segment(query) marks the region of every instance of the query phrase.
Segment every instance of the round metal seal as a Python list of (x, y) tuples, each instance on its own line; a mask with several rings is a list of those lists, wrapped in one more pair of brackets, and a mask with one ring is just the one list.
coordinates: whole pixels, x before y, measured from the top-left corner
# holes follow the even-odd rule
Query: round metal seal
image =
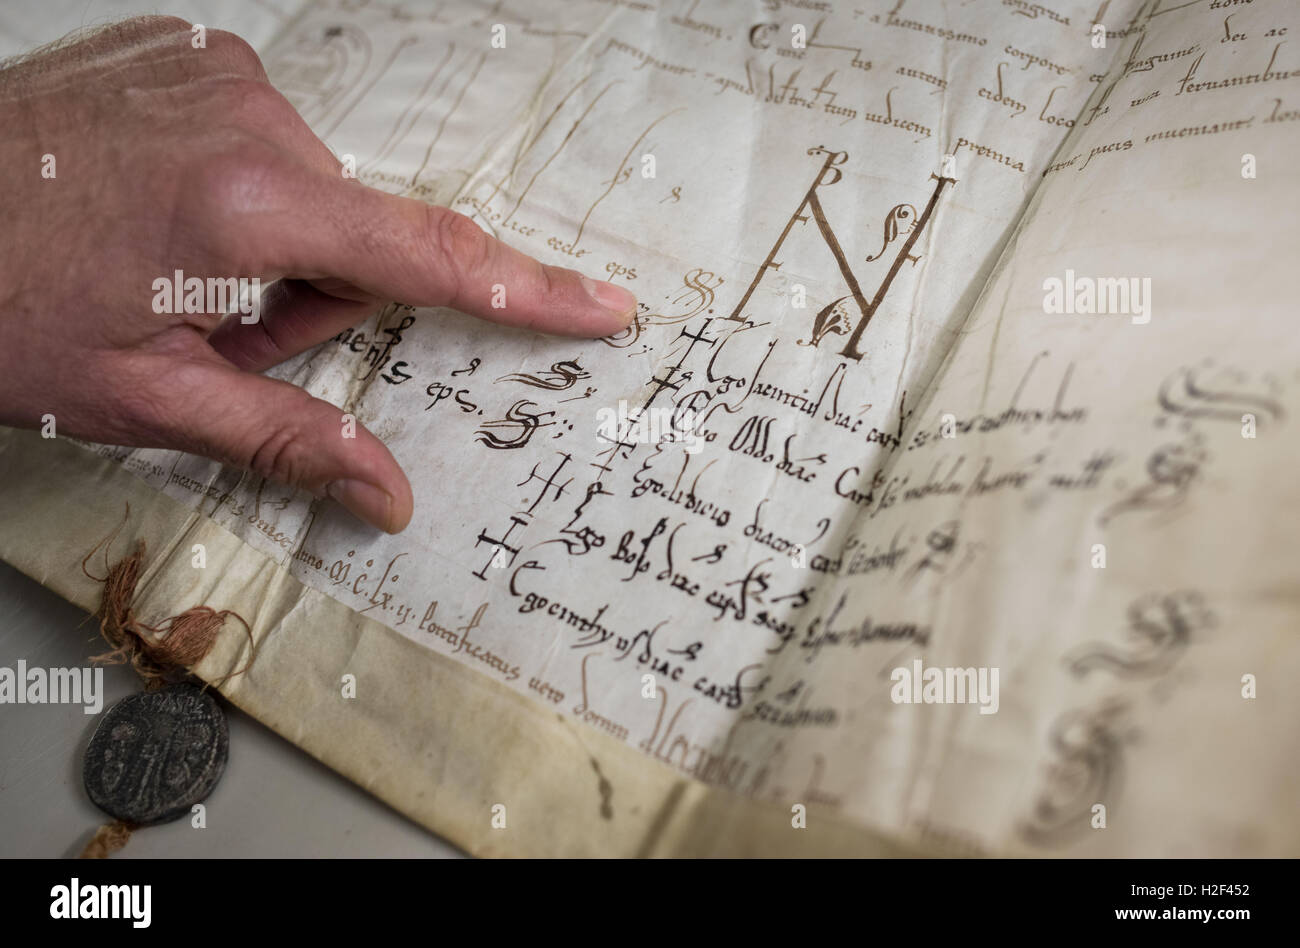
[(174, 684), (155, 691), (133, 694), (107, 710), (91, 738), (84, 760), (83, 781), (93, 803), (115, 819), (138, 826), (167, 822), (183, 816), (210, 793), (222, 775), (228, 758), (228, 728), (223, 712), (213, 696), (191, 684)]

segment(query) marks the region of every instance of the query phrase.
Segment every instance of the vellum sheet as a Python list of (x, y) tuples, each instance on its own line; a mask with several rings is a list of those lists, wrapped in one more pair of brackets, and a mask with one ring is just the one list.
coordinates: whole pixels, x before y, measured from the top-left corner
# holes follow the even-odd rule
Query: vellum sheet
[[(1296, 578), (1297, 345), (1286, 260), (1294, 259), (1299, 58), (1276, 30), (1300, 28), (1298, 13), (1278, 2), (1224, 18), (1206, 4), (1022, 2), (673, 5), (584, 1), (505, 7), (334, 2), (308, 8), (261, 51), (271, 79), (363, 182), (458, 210), (524, 252), (629, 287), (642, 303), (634, 327), (606, 340), (554, 339), (401, 303), (274, 371), (346, 411), (383, 438), (413, 480), (417, 511), (402, 535), (381, 536), (313, 497), (192, 456), (3, 434), (0, 554), (69, 598), (93, 608), (99, 592), (77, 564), (131, 510), (114, 552), (139, 536), (151, 551), (138, 612), (157, 619), (198, 603), (237, 610), (255, 626), (256, 662), (219, 686), (234, 702), (404, 812), (477, 854), (865, 854), (1280, 855), (1296, 853)], [(217, 679), (247, 659), (244, 632), (230, 624), (199, 673)], [(926, 698), (930, 669), (948, 686)]]

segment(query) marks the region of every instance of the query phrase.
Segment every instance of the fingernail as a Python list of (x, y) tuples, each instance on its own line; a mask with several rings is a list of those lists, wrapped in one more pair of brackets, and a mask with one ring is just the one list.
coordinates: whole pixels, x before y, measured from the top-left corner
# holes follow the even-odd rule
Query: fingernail
[(618, 316), (620, 329), (629, 325), (636, 312), (637, 304), (635, 296), (625, 289), (608, 282), (596, 281), (581, 275), (581, 283), (589, 295), (602, 307)]
[(391, 532), (392, 507), (393, 503), (392, 497), (384, 490), (368, 483), (352, 479), (340, 479), (330, 483), (326, 489), (328, 496), (343, 506), (360, 519), (386, 532)]

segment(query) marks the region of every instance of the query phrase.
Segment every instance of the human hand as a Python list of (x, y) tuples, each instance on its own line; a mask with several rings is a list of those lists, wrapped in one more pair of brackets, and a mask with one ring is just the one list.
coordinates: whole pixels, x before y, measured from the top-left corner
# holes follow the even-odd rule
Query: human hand
[[(6, 216), (0, 240), (0, 424), (39, 428), (43, 414), (54, 414), (57, 432), (108, 444), (181, 449), (338, 501), (363, 520), (393, 533), (407, 526), (414, 506), (409, 482), (385, 445), (358, 425), (355, 438), (342, 438), (341, 410), (291, 384), (255, 374), (362, 322), (384, 301), (452, 307), (475, 316), (546, 332), (595, 337), (625, 329), (636, 308), (630, 293), (563, 268), (546, 266), (490, 237), (462, 214), (374, 190), (342, 175), (340, 163), (268, 81), (256, 52), (234, 34), (207, 29), (205, 49), (193, 47), (190, 23), (170, 17), (135, 18), (30, 56), (0, 71), (0, 204)], [(184, 277), (278, 280), (262, 295), (259, 320), (246, 324), (235, 314), (155, 313), (155, 279)], [(505, 285), (508, 307), (492, 308), (493, 285)]]

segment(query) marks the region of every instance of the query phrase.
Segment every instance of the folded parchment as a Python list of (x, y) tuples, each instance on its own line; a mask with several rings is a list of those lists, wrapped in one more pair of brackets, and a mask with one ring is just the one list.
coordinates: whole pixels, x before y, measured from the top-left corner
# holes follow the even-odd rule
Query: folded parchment
[[(249, 617), (259, 646), (253, 668), (220, 686), (233, 701), (374, 793), (473, 852), (501, 854), (877, 854), (1296, 855), (1299, 700), (1286, 686), (1300, 669), (1293, 439), (1300, 371), (1290, 276), (1300, 182), (1290, 163), (1300, 136), (1300, 11), (1274, 3), (1231, 13), (1177, 2), (769, 3), (756, 7), (581, 1), (518, 10), (450, 2), (433, 13), (344, 1), (309, 8), (262, 51), (272, 80), (366, 183), (458, 209), (523, 251), (628, 286), (643, 303), (630, 332), (594, 342), (534, 336), (401, 304), (276, 370), (376, 431), (412, 477), (417, 513), (403, 535), (382, 537), (315, 499), (185, 454), (88, 446), (9, 431), (0, 436), (0, 555), (72, 600), (93, 607), (98, 590), (76, 564), (132, 508), (116, 552), (140, 536), (151, 551), (138, 612), (161, 617), (202, 601)], [(199, 672), (214, 679), (245, 663), (244, 630), (229, 628)]]

